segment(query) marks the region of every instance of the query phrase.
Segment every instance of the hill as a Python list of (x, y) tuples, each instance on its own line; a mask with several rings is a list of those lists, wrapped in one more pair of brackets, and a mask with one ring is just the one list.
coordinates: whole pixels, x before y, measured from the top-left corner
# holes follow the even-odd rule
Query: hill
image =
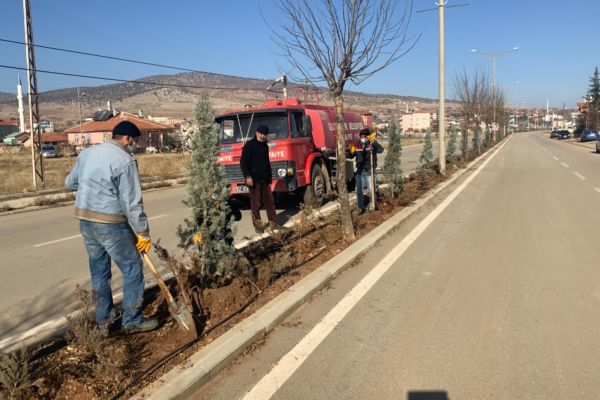
[[(79, 89), (85, 94), (81, 97), (82, 117), (90, 116), (99, 109), (106, 108), (106, 104), (109, 99), (115, 109), (133, 112), (142, 111), (144, 115), (165, 116), (180, 118), (192, 118), (195, 100), (202, 92), (207, 91), (215, 108), (216, 113), (248, 104), (258, 104), (265, 100), (265, 89), (272, 81), (198, 72), (191, 72), (172, 75), (159, 75), (147, 77), (139, 80), (159, 84), (120, 83), (94, 87), (84, 87)], [(347, 108), (368, 109), (385, 119), (396, 113), (399, 107), (405, 108), (405, 102), (413, 106), (418, 101), (418, 108), (435, 109), (434, 100), (409, 96), (400, 96), (385, 94), (368, 94), (357, 92), (347, 92), (345, 98)], [(77, 98), (77, 88), (67, 88), (39, 93), (41, 117), (53, 120), (59, 130), (75, 125), (79, 119), (79, 110)], [(15, 94), (0, 93), (0, 117), (16, 112)], [(302, 97), (304, 93), (293, 84), (288, 87), (288, 93)], [(331, 104), (324, 90), (319, 96), (321, 103)]]

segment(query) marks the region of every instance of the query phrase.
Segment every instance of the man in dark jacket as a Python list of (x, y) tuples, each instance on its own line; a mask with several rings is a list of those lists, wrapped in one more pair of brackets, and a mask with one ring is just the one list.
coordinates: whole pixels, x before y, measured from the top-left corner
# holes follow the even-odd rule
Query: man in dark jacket
[(240, 164), (245, 181), (250, 191), (252, 216), (253, 224), (257, 233), (263, 233), (265, 227), (261, 221), (260, 212), (261, 204), (265, 207), (270, 227), (273, 229), (277, 227), (276, 212), (272, 193), (270, 185), (272, 181), (272, 177), (267, 140), (269, 129), (266, 125), (259, 125), (256, 130), (256, 134), (254, 138), (248, 141), (243, 147)]
[[(375, 133), (371, 133), (369, 129), (367, 128), (360, 131), (360, 141), (355, 145), (351, 145), (349, 151), (349, 158), (356, 158), (356, 169), (355, 178), (356, 182), (357, 204), (361, 214), (365, 212), (364, 196), (363, 189), (370, 189), (371, 181), (371, 168), (375, 171), (377, 167), (377, 154), (382, 153), (384, 149), (375, 139)], [(371, 209), (373, 209), (374, 199), (371, 199)]]

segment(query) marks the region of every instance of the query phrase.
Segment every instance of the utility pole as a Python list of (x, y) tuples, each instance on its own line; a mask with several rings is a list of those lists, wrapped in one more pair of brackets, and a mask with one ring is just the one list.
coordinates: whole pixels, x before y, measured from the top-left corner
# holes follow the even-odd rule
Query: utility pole
[[(23, 0), (25, 40), (26, 60), (28, 83), (29, 88), (28, 93), (29, 115), (30, 123), (32, 165), (33, 185), (36, 190), (44, 187), (44, 174), (43, 159), (41, 153), (41, 135), (39, 123), (39, 112), (37, 82), (36, 69), (32, 28), (32, 21), (29, 0)], [(40, 184), (38, 188), (38, 179)]]
[[(439, 20), (439, 101), (438, 124), (438, 134), (439, 156), (438, 161), (440, 173), (445, 175), (446, 169), (446, 161), (445, 134), (446, 130), (445, 111), (445, 43), (444, 20), (444, 13), (447, 2), (447, 0), (441, 0), (435, 3), (436, 8), (416, 11), (418, 13), (436, 10), (437, 8)], [(469, 5), (466, 2), (465, 4), (453, 5), (446, 7), (457, 7)]]
[(446, 162), (445, 135), (446, 131), (445, 114), (445, 59), (444, 10), (445, 2), (441, 0), (438, 4), (439, 28), (439, 104), (438, 127), (439, 160), (440, 174), (445, 174), (446, 170)]

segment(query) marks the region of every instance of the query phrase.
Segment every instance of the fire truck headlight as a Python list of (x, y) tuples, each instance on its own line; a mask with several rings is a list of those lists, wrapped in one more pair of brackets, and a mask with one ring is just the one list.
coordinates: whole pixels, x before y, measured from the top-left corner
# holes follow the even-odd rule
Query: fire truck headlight
[(279, 168), (277, 171), (277, 175), (281, 178), (285, 177), (287, 172), (285, 168)]

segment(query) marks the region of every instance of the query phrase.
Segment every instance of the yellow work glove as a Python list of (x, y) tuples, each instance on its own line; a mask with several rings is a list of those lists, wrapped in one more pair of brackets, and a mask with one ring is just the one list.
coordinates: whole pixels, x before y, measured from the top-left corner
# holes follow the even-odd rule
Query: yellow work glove
[(150, 249), (151, 243), (151, 239), (149, 235), (145, 234), (138, 234), (137, 237), (136, 247), (139, 251), (143, 253), (147, 253)]
[(202, 242), (202, 234), (198, 232), (193, 237), (193, 242), (196, 246), (197, 245)]
[(348, 148), (348, 151), (352, 154), (354, 154), (356, 152), (356, 148), (354, 144), (350, 144)]
[(376, 139), (376, 132), (371, 133), (368, 137), (368, 139), (370, 142), (374, 142)]

